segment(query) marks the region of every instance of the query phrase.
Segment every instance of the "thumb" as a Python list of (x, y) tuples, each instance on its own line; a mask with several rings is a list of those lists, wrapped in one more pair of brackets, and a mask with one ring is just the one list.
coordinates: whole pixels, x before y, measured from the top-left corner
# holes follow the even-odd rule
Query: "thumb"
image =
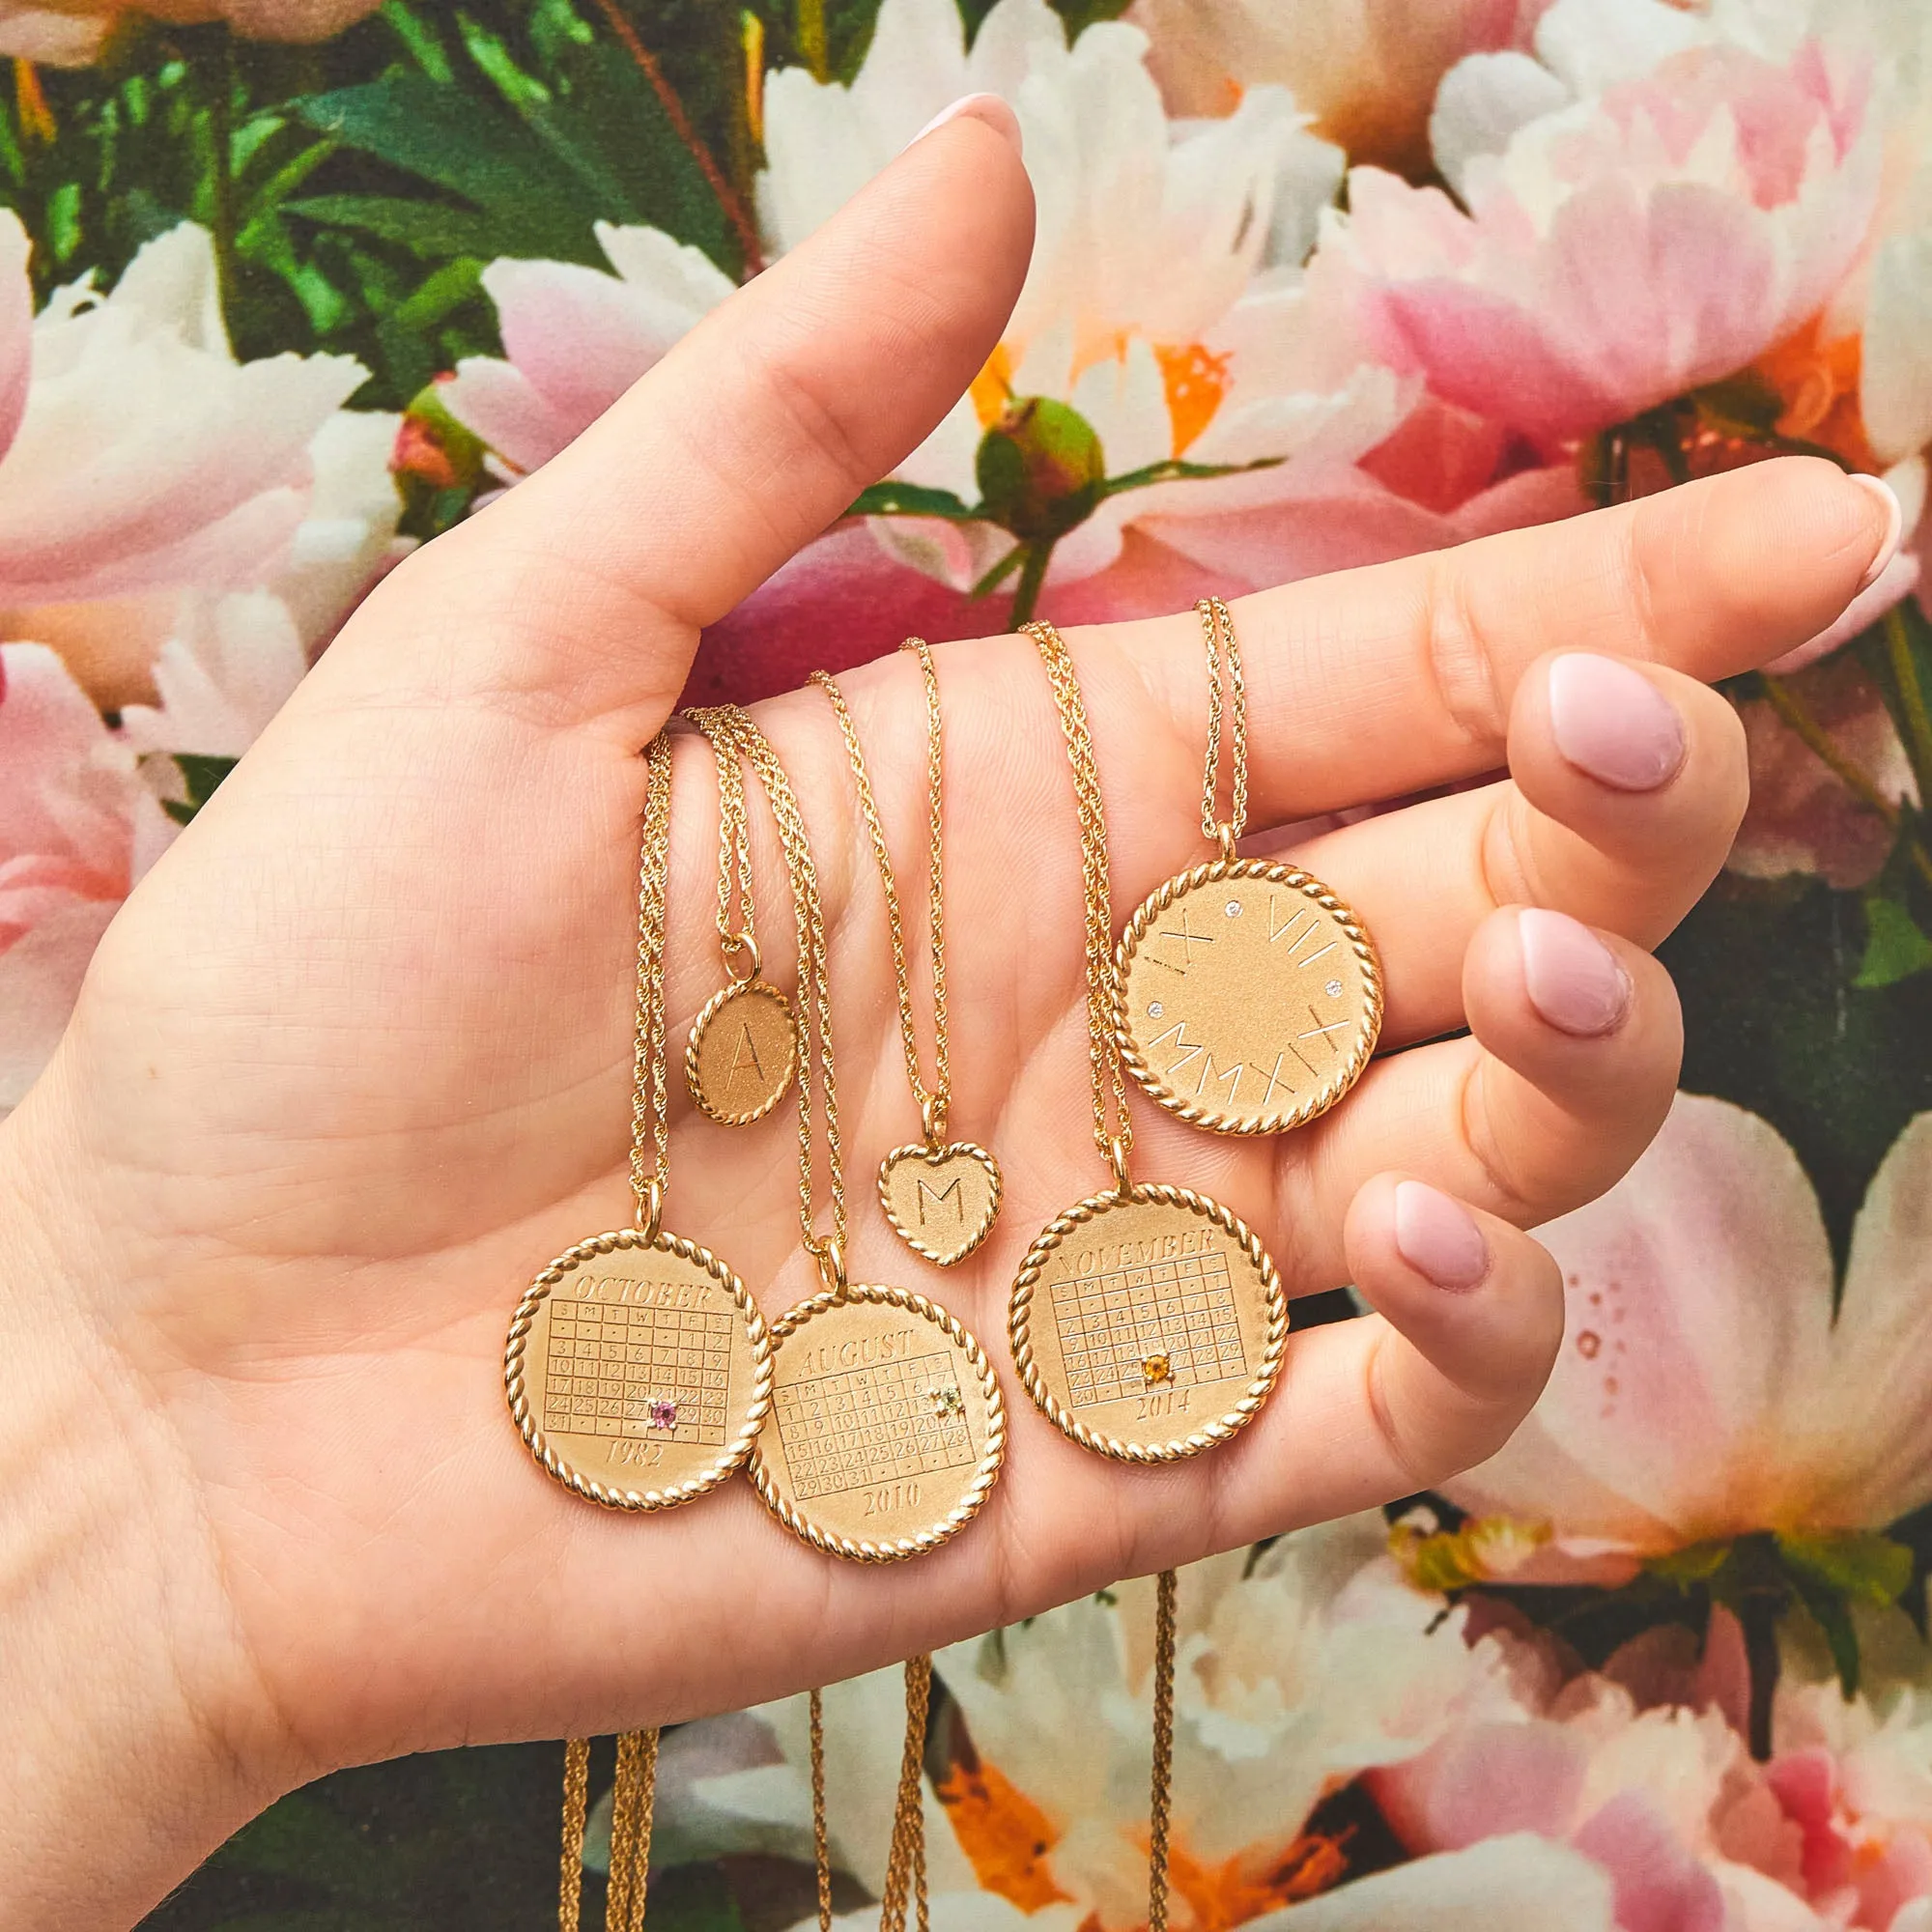
[(499, 500), (410, 558), (362, 608), (321, 666), (339, 699), (355, 685), (393, 702), (405, 684), (438, 699), (538, 696), (560, 724), (620, 712), (640, 742), (657, 729), (682, 689), (700, 628), (724, 614), (917, 446), (955, 403), (995, 346), (1027, 271), (1034, 210), (1013, 113), (995, 96), (975, 96), (908, 149), (823, 228), (715, 310), (568, 448)]

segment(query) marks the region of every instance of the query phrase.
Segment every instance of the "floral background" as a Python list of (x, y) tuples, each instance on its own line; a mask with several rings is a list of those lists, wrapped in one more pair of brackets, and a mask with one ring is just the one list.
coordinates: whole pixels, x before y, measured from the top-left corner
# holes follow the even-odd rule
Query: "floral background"
[[(1514, 1445), (1447, 1492), (1199, 1566), (1183, 1578), (1177, 1767), (1176, 1928), (1932, 1932), (1932, 630), (1919, 597), (1932, 406), (1932, 11), (1907, 0), (526, 0), (0, 1), (0, 1107), (34, 1078), (115, 905), (214, 787), (385, 565), (545, 461), (736, 284), (797, 242), (957, 94), (991, 87), (1017, 105), (1041, 208), (1034, 269), (1005, 339), (961, 405), (895, 475), (706, 639), (693, 693), (750, 697), (902, 637), (984, 635), (1039, 609), (1063, 620), (1138, 613), (1528, 524), (1793, 448), (1889, 476), (1917, 535), (1837, 628), (1732, 692), (1752, 742), (1755, 802), (1723, 879), (1666, 948), (1690, 1019), (1686, 1091), (1656, 1148), (1613, 1194), (1548, 1230), (1569, 1282), (1570, 1328), (1553, 1385)], [(926, 1798), (938, 1932), (1134, 1932), (1144, 1919), (1150, 1604), (1137, 1583), (940, 1656)], [(155, 1927), (392, 1932), (541, 1924), (554, 1898), (557, 1751), (533, 1746), (374, 1767), (298, 1793), (246, 1831), (150, 1920)], [(811, 1907), (798, 1702), (680, 1729), (666, 1742), (652, 1918), (682, 1932), (787, 1932)], [(838, 1908), (860, 1916), (879, 1888), (898, 1735), (891, 1673), (830, 1693)]]

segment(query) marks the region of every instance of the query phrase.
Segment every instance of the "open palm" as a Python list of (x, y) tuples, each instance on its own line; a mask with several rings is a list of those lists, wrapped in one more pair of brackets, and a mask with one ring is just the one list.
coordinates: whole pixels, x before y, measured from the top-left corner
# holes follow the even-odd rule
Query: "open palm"
[[(809, 690), (759, 707), (809, 816), (826, 898), (856, 1278), (920, 1287), (967, 1321), (1002, 1369), (1013, 1429), (1006, 1474), (981, 1519), (936, 1555), (882, 1570), (838, 1564), (787, 1537), (742, 1480), (684, 1510), (636, 1520), (577, 1502), (536, 1470), (504, 1412), (498, 1367), (506, 1320), (533, 1271), (583, 1235), (626, 1223), (635, 871), (645, 745), (667, 720), (703, 623), (719, 615), (917, 442), (980, 366), (1020, 281), (1030, 236), (1027, 182), (999, 128), (967, 116), (917, 146), (835, 223), (721, 311), (549, 469), (395, 573), (113, 924), (54, 1065), (5, 1128), (4, 1164), (20, 1262), (0, 1290), (18, 1327), (31, 1301), (47, 1352), (22, 1398), (62, 1495), (85, 1497), (125, 1635), (110, 1671), (178, 1689), (143, 1776), (178, 1779), (185, 1826), (156, 1858), (162, 1879), (276, 1790), (332, 1765), (468, 1740), (603, 1731), (734, 1706), (857, 1671), (1135, 1574), (1423, 1487), (1496, 1447), (1533, 1400), (1562, 1332), (1560, 1284), (1518, 1229), (1594, 1196), (1634, 1158), (1667, 1107), (1680, 1043), (1669, 982), (1645, 953), (1711, 879), (1744, 804), (1741, 736), (1706, 679), (1776, 655), (1833, 617), (1880, 544), (1874, 505), (1822, 464), (1776, 464), (1623, 510), (1238, 604), (1248, 671), (1258, 827), (1511, 768), (1512, 775), (1295, 843), (1377, 935), (1390, 990), (1382, 1055), (1343, 1107), (1298, 1135), (1223, 1142), (1138, 1104), (1137, 1177), (1203, 1187), (1259, 1228), (1297, 1295), (1354, 1280), (1385, 1318), (1308, 1330), (1261, 1421), (1213, 1456), (1155, 1472), (1108, 1465), (1064, 1441), (1018, 1391), (1002, 1334), (1013, 1267), (1040, 1225), (1107, 1179), (1088, 1132), (1078, 841), (1065, 752), (1034, 647), (1013, 637), (944, 647), (954, 1129), (997, 1150), (1009, 1183), (1000, 1225), (973, 1261), (942, 1277), (897, 1245), (869, 1196), (876, 1159), (919, 1132), (900, 1057), (882, 902), (830, 709)], [(1162, 877), (1206, 856), (1194, 813), (1207, 702), (1198, 629), (1190, 614), (1073, 635), (1109, 801), (1117, 918)], [(667, 1226), (718, 1249), (773, 1314), (801, 1295), (791, 1108), (730, 1132), (677, 1105)], [(1592, 773), (1552, 719), (1550, 648), (1627, 657), (1681, 731), (1682, 760), (1660, 775)], [(679, 741), (668, 940), (672, 1049), (724, 975), (711, 923), (717, 791), (702, 741)], [(924, 714), (917, 667), (900, 659), (845, 678), (910, 904), (922, 892)], [(1488, 1267), (1451, 1293), (1399, 1240), (1398, 1173), (1478, 1209)], [(1602, 931), (1628, 986), (1593, 1025), (1575, 927), (1545, 927), (1536, 953), (1510, 905), (1553, 908)], [(767, 967), (790, 981), (781, 855), (753, 790)], [(153, 1875), (91, 1893), (109, 1923)]]

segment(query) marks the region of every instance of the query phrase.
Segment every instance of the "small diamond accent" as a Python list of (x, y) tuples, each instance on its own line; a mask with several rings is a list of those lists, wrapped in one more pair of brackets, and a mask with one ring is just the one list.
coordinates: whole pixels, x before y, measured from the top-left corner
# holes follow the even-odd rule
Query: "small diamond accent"
[(1231, 899), (1224, 907), (1225, 916), (1231, 919), (1241, 916), (1243, 909), (1242, 902), (1237, 899)]
[(646, 1417), (649, 1428), (655, 1431), (669, 1432), (675, 1429), (679, 1405), (673, 1400), (663, 1398), (653, 1398), (646, 1404)]
[(1342, 982), (1338, 980), (1330, 980), (1325, 984), (1324, 991), (1331, 998), (1340, 997), (1343, 991)]
[(1172, 1382), (1173, 1374), (1170, 1356), (1165, 1352), (1153, 1352), (1143, 1357), (1141, 1366), (1145, 1384), (1151, 1388)]
[(1149, 1004), (1148, 1011), (1149, 1016), (1157, 1019), (1162, 1017), (1164, 1009), (1162, 1003), (1155, 1001)]

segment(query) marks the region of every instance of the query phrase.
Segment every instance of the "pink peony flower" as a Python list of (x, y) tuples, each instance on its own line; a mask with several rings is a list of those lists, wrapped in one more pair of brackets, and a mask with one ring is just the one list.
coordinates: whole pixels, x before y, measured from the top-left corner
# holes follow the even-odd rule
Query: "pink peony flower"
[(138, 774), (133, 753), (109, 735), (94, 706), (51, 651), (36, 645), (0, 645), (0, 1111), (14, 1105), (45, 1063), (61, 1034), (95, 945), (128, 890), (171, 839), (174, 828)]
[[(1587, 434), (1744, 368), (1823, 308), (1864, 242), (1877, 200), (1880, 154), (1863, 68), (1841, 71), (1815, 43), (1804, 43), (1783, 67), (1732, 45), (1694, 44), (1592, 97), (1532, 115), (1514, 130), (1500, 154), (1475, 153), (1460, 168), (1466, 213), (1439, 188), (1418, 188), (1372, 167), (1350, 173), (1348, 216), (1330, 216), (1325, 239), (1360, 275), (1365, 325), (1385, 360), (1423, 371), (1441, 397), (1552, 445)], [(1556, 102), (1567, 91), (1547, 75)]]
[[(242, 364), (233, 359), (220, 315), (212, 245), (205, 231), (186, 223), (145, 246), (107, 298), (81, 284), (59, 291), (37, 320), (28, 314), (25, 238), (14, 215), (0, 213), (0, 638), (52, 643), (102, 704), (151, 696), (150, 666), (173, 625), (180, 592), (242, 590), (295, 577), (317, 623), (332, 622), (370, 575), (393, 533), (397, 503), (383, 466), (393, 419), (346, 416), (340, 407), (365, 374), (352, 357), (280, 355)], [(315, 519), (319, 481), (326, 473), (332, 515)]]
[(1913, 1120), (1880, 1166), (1856, 1223), (1836, 1319), (1831, 1251), (1815, 1195), (1790, 1148), (1764, 1120), (1720, 1100), (1680, 1094), (1663, 1130), (1625, 1179), (1600, 1200), (1540, 1231), (1563, 1268), (1570, 1313), (1564, 1349), (1544, 1397), (1502, 1453), (1446, 1488), (1459, 1506), (1549, 1528), (1542, 1575), (1621, 1580), (1646, 1556), (1764, 1529), (1804, 1532), (1881, 1528), (1932, 1498), (1932, 1424), (1918, 1370), (1932, 1345), (1932, 1113)]

